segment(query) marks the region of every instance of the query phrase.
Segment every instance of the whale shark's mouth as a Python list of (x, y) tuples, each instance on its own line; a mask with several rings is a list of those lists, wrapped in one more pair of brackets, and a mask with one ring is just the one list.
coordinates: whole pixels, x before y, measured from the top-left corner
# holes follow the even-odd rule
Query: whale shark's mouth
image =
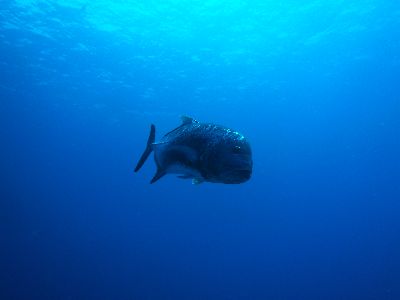
[(249, 178), (250, 178), (252, 171), (251, 173), (251, 169), (242, 169), (244, 170), (240, 170), (234, 171), (235, 175), (236, 173), (238, 177)]
[(237, 170), (233, 171), (233, 173), (235, 176), (235, 177), (244, 179), (245, 180), (251, 179), (250, 178), (252, 173), (251, 169), (240, 169), (242, 170)]
[(223, 177), (224, 177), (223, 180), (224, 183), (234, 184), (241, 183), (248, 181), (250, 179), (252, 172), (253, 171), (249, 168), (244, 168), (246, 169), (236, 169), (225, 173)]

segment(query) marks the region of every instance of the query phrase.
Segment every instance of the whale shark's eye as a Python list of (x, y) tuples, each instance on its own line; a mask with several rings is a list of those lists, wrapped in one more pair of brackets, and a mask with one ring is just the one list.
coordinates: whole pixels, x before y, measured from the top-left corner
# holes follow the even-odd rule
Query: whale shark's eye
[(234, 146), (233, 148), (233, 152), (236, 153), (240, 153), (241, 151), (241, 147), (239, 146)]

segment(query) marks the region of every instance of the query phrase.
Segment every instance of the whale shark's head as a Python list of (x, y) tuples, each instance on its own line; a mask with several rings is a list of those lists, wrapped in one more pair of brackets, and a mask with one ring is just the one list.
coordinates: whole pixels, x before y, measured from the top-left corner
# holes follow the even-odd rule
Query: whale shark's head
[(224, 138), (219, 140), (213, 144), (207, 152), (206, 161), (207, 168), (203, 169), (203, 176), (206, 181), (219, 183), (232, 184), (237, 184), (245, 182), (251, 178), (253, 162), (252, 159), (252, 153), (249, 142), (240, 133), (227, 129), (228, 131)]

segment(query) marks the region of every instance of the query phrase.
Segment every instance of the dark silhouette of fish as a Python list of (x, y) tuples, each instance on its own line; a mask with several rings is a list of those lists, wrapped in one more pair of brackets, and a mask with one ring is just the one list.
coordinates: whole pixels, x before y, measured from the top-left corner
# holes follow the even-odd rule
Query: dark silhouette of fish
[(250, 145), (243, 135), (236, 131), (223, 126), (207, 123), (201, 123), (185, 115), (180, 126), (164, 135), (160, 141), (155, 144), (155, 126), (152, 124), (146, 148), (139, 161), (135, 169), (135, 173), (139, 170), (153, 150), (154, 156), (157, 167), (156, 173), (150, 183), (154, 183), (166, 174), (179, 174), (178, 178), (191, 179), (194, 184), (205, 182), (232, 184), (237, 184), (242, 183), (250, 179), (252, 172), (252, 154)]

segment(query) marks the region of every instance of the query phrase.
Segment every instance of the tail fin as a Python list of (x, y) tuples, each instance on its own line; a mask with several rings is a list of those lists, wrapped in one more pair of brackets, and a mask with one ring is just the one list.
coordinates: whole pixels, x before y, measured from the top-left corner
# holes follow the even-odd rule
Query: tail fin
[(136, 172), (139, 171), (150, 154), (152, 152), (153, 148), (152, 144), (155, 142), (155, 127), (152, 123), (151, 126), (151, 128), (147, 143), (146, 149), (144, 151), (139, 161), (136, 166), (134, 171)]

